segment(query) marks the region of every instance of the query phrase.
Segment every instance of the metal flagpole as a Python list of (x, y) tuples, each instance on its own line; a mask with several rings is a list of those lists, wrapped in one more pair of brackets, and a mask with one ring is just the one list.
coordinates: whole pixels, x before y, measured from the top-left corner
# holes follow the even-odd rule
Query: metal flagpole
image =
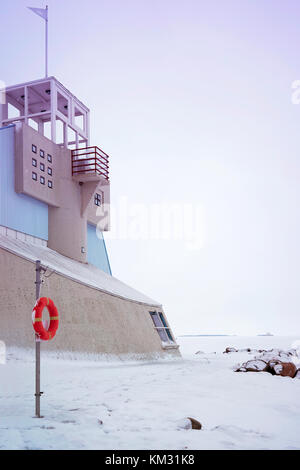
[[(36, 334), (35, 340), (36, 362), (36, 371), (35, 404), (35, 413), (37, 418), (41, 418), (40, 411), (40, 398), (42, 393), (40, 390), (40, 339)], [(40, 260), (36, 260), (36, 282), (35, 280), (36, 287), (36, 300), (40, 299), (40, 289), (42, 281), (41, 280), (41, 264)]]
[(41, 17), (45, 20), (45, 76), (48, 77), (48, 4), (45, 9), (40, 8), (28, 7), (28, 8), (36, 14)]
[(46, 7), (46, 15), (45, 22), (46, 20), (45, 27), (45, 76), (48, 77), (48, 4)]

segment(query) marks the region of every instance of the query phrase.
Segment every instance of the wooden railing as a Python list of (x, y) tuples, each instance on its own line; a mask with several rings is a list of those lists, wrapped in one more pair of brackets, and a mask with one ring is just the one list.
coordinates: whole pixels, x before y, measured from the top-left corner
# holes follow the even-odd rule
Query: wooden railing
[(92, 147), (88, 147), (77, 149), (72, 150), (72, 177), (80, 174), (97, 174), (101, 176), (107, 180), (109, 180), (109, 156), (98, 147), (93, 145)]

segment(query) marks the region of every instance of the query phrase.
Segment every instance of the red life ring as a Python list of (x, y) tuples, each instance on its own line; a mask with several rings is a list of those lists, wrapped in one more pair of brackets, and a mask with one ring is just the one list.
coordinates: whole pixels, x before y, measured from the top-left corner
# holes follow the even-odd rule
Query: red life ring
[[(38, 337), (42, 340), (47, 341), (53, 339), (55, 335), (59, 325), (59, 316), (58, 311), (54, 303), (50, 298), (43, 297), (38, 299), (33, 310), (32, 315), (32, 319), (33, 327)], [(47, 331), (43, 324), (42, 317), (43, 311), (45, 307), (47, 308), (50, 316), (50, 323)]]

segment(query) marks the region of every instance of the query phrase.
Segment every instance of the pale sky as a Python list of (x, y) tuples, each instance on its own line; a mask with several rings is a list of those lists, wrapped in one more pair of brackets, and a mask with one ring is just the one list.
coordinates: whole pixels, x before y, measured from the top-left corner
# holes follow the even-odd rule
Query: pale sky
[[(134, 204), (191, 204), (203, 209), (203, 244), (199, 250), (190, 250), (184, 240), (106, 240), (114, 275), (162, 303), (175, 334), (256, 334), (268, 331), (283, 335), (300, 333), (299, 251), (300, 105), (291, 104), (292, 83), (300, 77), (300, 0), (146, 0), (49, 0), (49, 74), (55, 76), (91, 109), (91, 144), (99, 146), (111, 156), (111, 199), (116, 206), (123, 196)], [(44, 77), (44, 22), (25, 7), (44, 7), (47, 2), (14, 0), (1, 2), (0, 17), (1, 62), (0, 77), (8, 85)]]

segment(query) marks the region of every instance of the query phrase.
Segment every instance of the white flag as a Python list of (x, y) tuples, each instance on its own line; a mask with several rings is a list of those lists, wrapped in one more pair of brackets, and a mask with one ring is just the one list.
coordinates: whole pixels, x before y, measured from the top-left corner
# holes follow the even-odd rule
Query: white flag
[(47, 8), (43, 9), (39, 8), (27, 7), (28, 8), (35, 13), (46, 20), (47, 22), (48, 18), (48, 10)]

